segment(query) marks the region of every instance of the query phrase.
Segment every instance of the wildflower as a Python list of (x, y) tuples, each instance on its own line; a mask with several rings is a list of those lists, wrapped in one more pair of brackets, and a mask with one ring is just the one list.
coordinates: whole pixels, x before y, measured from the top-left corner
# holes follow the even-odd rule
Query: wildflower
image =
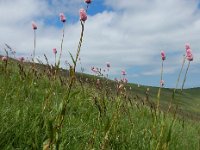
[(61, 22), (64, 22), (62, 23), (66, 22), (66, 18), (64, 14), (65, 13), (60, 13), (60, 18)]
[(188, 61), (193, 61), (193, 57), (191, 49), (187, 49), (186, 52), (186, 57)]
[(4, 62), (8, 60), (8, 57), (7, 56), (3, 56), (2, 58), (2, 62), (3, 60)]
[(53, 48), (53, 52), (56, 56), (57, 52), (56, 48)]
[(79, 14), (80, 12), (80, 20), (82, 21), (86, 21), (87, 19), (87, 15), (85, 9), (81, 8), (83, 9), (80, 9)]
[(126, 71), (124, 70), (121, 71), (121, 72), (124, 77), (126, 75)]
[(85, 0), (85, 3), (90, 4), (92, 1), (93, 0)]
[(188, 43), (187, 42), (185, 46), (186, 50), (190, 49), (190, 44)]
[(91, 70), (94, 72), (97, 70), (93, 67), (91, 67)]
[(160, 84), (163, 88), (164, 84), (164, 80), (161, 80), (160, 83)]
[(92, 67), (91, 66), (91, 71), (95, 74), (99, 73), (98, 72), (98, 68)]
[(157, 111), (159, 109), (160, 105), (160, 100), (161, 90), (164, 85), (163, 76), (163, 70), (164, 66), (163, 68), (164, 64), (164, 61), (166, 58), (165, 52), (163, 51), (161, 51), (161, 55), (162, 63), (161, 70), (160, 83), (160, 87), (158, 91), (157, 98), (158, 98), (157, 101)]
[(128, 79), (126, 77), (124, 80), (124, 83), (128, 83)]
[(161, 59), (164, 61), (166, 58), (165, 52), (163, 51), (161, 51)]
[(59, 66), (60, 64), (60, 62), (62, 54), (63, 46), (64, 37), (65, 33), (64, 35), (65, 31), (65, 24), (64, 23), (66, 22), (66, 18), (64, 14), (65, 13), (61, 13), (59, 14), (60, 16), (60, 21), (63, 22), (62, 36), (61, 43), (60, 55), (59, 56), (57, 65)]
[(123, 78), (121, 81), (125, 83), (129, 83), (128, 82), (127, 78)]
[(107, 68), (110, 68), (110, 62), (107, 62), (106, 64)]
[(191, 51), (190, 46), (187, 46), (190, 44), (185, 44), (187, 45), (186, 48), (186, 57), (185, 58), (189, 61), (185, 74), (184, 79), (182, 84), (181, 93), (183, 91), (184, 85), (186, 81), (188, 71), (190, 66), (190, 62), (193, 61), (192, 49)]
[(37, 26), (35, 22), (32, 22), (32, 26), (33, 30), (36, 30), (37, 28)]

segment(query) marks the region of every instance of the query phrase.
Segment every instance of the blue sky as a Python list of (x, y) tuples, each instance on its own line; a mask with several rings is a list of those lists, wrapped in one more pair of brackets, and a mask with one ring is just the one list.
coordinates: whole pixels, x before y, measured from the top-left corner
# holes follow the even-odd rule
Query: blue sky
[[(86, 22), (84, 38), (81, 54), (81, 61), (86, 73), (92, 73), (90, 69), (92, 66), (104, 68), (107, 61), (111, 63), (110, 78), (120, 77), (121, 70), (124, 69), (127, 71), (127, 77), (130, 82), (155, 86), (159, 86), (161, 61), (160, 56), (161, 49), (166, 52), (167, 58), (164, 64), (164, 78), (166, 87), (174, 87), (181, 66), (182, 56), (185, 52), (185, 43), (190, 43), (194, 56), (194, 60), (191, 64), (185, 86), (188, 87), (200, 87), (199, 73), (200, 59), (199, 43), (200, 37), (200, 21), (199, 0), (142, 0), (122, 0), (93, 0), (88, 11), (88, 19)], [(33, 48), (33, 32), (31, 28), (31, 23), (33, 20), (38, 24), (37, 37), (37, 45), (36, 54), (39, 59), (44, 60), (43, 56), (44, 52), (48, 57), (50, 62), (54, 64), (54, 57), (51, 50), (54, 48), (60, 49), (61, 33), (62, 24), (59, 20), (59, 13), (64, 12), (67, 18), (64, 43), (64, 51), (62, 59), (62, 67), (66, 68), (65, 61), (70, 61), (69, 55), (68, 51), (75, 53), (80, 33), (79, 9), (86, 6), (83, 0), (8, 0), (0, 1), (0, 15), (1, 19), (0, 26), (0, 39), (1, 45), (0, 54), (4, 56), (4, 42), (16, 49), (17, 57), (24, 56), (29, 58)], [(185, 64), (184, 72), (186, 68)]]

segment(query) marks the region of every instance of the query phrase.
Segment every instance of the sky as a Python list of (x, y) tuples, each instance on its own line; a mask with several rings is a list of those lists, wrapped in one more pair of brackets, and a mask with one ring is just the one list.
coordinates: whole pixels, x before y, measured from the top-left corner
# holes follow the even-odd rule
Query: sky
[[(93, 0), (88, 9), (88, 19), (85, 24), (85, 29), (83, 43), (80, 56), (82, 62), (78, 66), (79, 71), (82, 65), (84, 72), (92, 74), (91, 67), (106, 68), (106, 62), (110, 62), (111, 66), (108, 74), (111, 79), (117, 78), (121, 78), (121, 70), (126, 70), (128, 81), (132, 83), (154, 86), (160, 86), (161, 59), (160, 52), (164, 50), (167, 57), (164, 63), (164, 73), (163, 78), (165, 82), (165, 87), (174, 87), (181, 67), (183, 56), (185, 53), (185, 44), (190, 43), (194, 58), (190, 66), (185, 86), (187, 88), (196, 87), (200, 87), (200, 82), (199, 78), (200, 72), (200, 53), (199, 49), (200, 33), (200, 1), (198, 0), (113, 0)], [(59, 19), (59, 13), (63, 12), (67, 19), (65, 26), (65, 36), (63, 46), (62, 67), (67, 69), (66, 61), (71, 63), (69, 52), (75, 55), (80, 35), (81, 27), (79, 19), (79, 9), (87, 7), (83, 0), (0, 0), (0, 55), (5, 55), (5, 43), (12, 47), (16, 52), (16, 57), (21, 57), (30, 58), (33, 48), (33, 32), (31, 22), (35, 21), (38, 26), (37, 35), (37, 41), (36, 54), (37, 58), (45, 62), (43, 55), (46, 54), (50, 62), (54, 65), (54, 56), (52, 52), (52, 48), (57, 48), (59, 53), (62, 33), (62, 24)], [(181, 79), (181, 85), (188, 62), (186, 62)]]

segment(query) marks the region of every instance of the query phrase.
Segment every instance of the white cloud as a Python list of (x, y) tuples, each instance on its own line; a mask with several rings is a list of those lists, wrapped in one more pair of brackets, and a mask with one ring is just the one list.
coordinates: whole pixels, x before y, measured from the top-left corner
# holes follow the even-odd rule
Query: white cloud
[[(142, 66), (146, 69), (135, 74), (148, 75), (158, 75), (160, 66), (160, 51), (164, 49), (167, 55), (170, 54), (166, 62), (166, 71), (170, 74), (179, 70), (182, 56), (184, 52), (184, 44), (190, 41), (194, 56), (194, 64), (198, 63), (198, 58), (200, 61), (200, 53), (198, 50), (200, 27), (200, 13), (198, 8), (199, 0), (142, 0), (136, 0), (132, 1), (124, 0), (105, 0), (104, 4), (112, 8), (112, 10), (102, 12), (88, 17), (85, 28), (84, 38), (81, 53), (82, 63), (88, 72), (91, 66), (103, 66), (105, 62), (109, 61), (112, 65), (111, 74), (116, 75), (122, 68), (127, 69), (136, 66)], [(36, 54), (42, 57), (43, 53), (46, 53), (50, 60), (54, 60), (52, 52), (52, 48), (56, 47), (59, 51), (61, 36), (61, 29), (55, 26), (52, 26), (46, 23), (46, 18), (49, 17), (55, 19), (59, 12), (64, 12), (68, 15), (78, 15), (78, 9), (85, 6), (82, 0), (63, 0), (59, 1), (55, 0), (51, 0), (51, 5), (48, 1), (34, 0), (0, 0), (0, 16), (1, 20), (0, 27), (0, 40), (1, 44), (6, 43), (15, 48), (18, 54), (30, 55), (33, 48), (33, 32), (31, 29), (31, 21), (35, 19), (38, 25), (37, 36), (37, 49)], [(80, 32), (80, 24), (78, 20), (74, 24), (67, 22), (65, 35), (63, 60), (70, 60), (68, 53), (70, 50), (74, 55), (78, 43)], [(94, 8), (90, 7), (88, 12)], [(2, 55), (4, 50), (0, 50)], [(151, 67), (151, 71), (147, 70)]]

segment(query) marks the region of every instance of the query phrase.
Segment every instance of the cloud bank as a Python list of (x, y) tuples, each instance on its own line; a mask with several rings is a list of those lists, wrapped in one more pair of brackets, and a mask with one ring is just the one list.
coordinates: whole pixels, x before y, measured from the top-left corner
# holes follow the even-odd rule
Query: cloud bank
[[(92, 4), (88, 11), (89, 15), (86, 24), (83, 45), (81, 52), (81, 60), (86, 72), (90, 72), (90, 66), (104, 67), (107, 61), (111, 62), (112, 67), (110, 72), (111, 77), (120, 76), (121, 69), (126, 69), (130, 81), (153, 85), (159, 85), (159, 78), (161, 61), (160, 60), (160, 51), (164, 50), (167, 56), (164, 73), (169, 87), (172, 86), (176, 79), (168, 76), (175, 76), (180, 68), (182, 57), (185, 51), (184, 44), (190, 42), (194, 55), (194, 62), (192, 62), (191, 70), (190, 74), (195, 78), (200, 72), (198, 68), (200, 57), (199, 44), (200, 22), (199, 1), (197, 0), (143, 0), (136, 0), (132, 1), (124, 0), (105, 0), (103, 11), (91, 15), (89, 11), (93, 9)], [(70, 61), (68, 51), (75, 53), (79, 38), (81, 28), (78, 19), (78, 10), (85, 5), (83, 1), (77, 0), (59, 1), (53, 0), (49, 1), (33, 0), (0, 0), (0, 16), (1, 20), (0, 27), (0, 40), (1, 48), (6, 43), (15, 48), (18, 55), (30, 56), (33, 48), (33, 32), (31, 28), (31, 21), (34, 20), (38, 23), (37, 38), (37, 46), (36, 55), (43, 59), (44, 52), (52, 63), (54, 59), (52, 50), (55, 46), (59, 51), (61, 39), (61, 28), (62, 24), (59, 21), (59, 12), (63, 12), (68, 16), (75, 19), (67, 20), (64, 43), (64, 53), (62, 58), (64, 67), (65, 60)], [(199, 86), (200, 82), (188, 81), (187, 86)], [(149, 83), (141, 81), (144, 78), (148, 79)], [(3, 54), (3, 50), (1, 49), (0, 53)]]

